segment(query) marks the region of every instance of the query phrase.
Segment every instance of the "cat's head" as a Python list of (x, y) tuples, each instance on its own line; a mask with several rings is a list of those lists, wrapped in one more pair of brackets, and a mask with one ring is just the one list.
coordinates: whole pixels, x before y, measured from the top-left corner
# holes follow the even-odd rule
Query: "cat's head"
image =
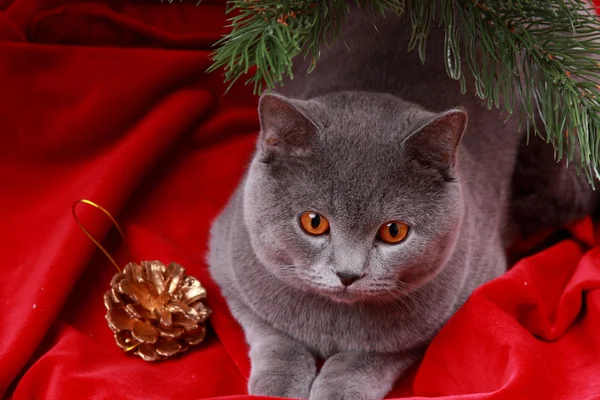
[(244, 218), (255, 254), (270, 272), (288, 284), (306, 290), (312, 290), (338, 301), (349, 302), (406, 293), (426, 283), (443, 268), (455, 245), (463, 210), (459, 177), (456, 168), (458, 146), (464, 132), (467, 120), (466, 112), (460, 109), (434, 114), (390, 95), (354, 92), (345, 92), (305, 101), (291, 100), (275, 94), (264, 94), (259, 101), (261, 128), (256, 154), (250, 168), (244, 192)]

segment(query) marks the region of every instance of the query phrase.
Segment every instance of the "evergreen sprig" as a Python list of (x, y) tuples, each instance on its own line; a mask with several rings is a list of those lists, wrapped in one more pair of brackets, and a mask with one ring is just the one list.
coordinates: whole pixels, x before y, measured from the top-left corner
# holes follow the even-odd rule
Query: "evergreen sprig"
[[(255, 93), (261, 92), (264, 84), (270, 88), (282, 80), (285, 74), (292, 76), (292, 59), (302, 52), (312, 59), (311, 70), (316, 65), (322, 44), (331, 44), (340, 34), (342, 18), (350, 10), (345, 0), (316, 1), (312, 0), (285, 0), (281, 1), (263, 0), (235, 0), (229, 2), (227, 13), (236, 13), (230, 20), (231, 32), (216, 43), (217, 49), (213, 55), (213, 63), (208, 72), (224, 67), (226, 81), (233, 83), (242, 76), (248, 74), (251, 68), (255, 67), (254, 74), (245, 83), (253, 83)], [(395, 0), (358, 1), (366, 11), (382, 13), (389, 9), (399, 13), (403, 12), (403, 3)]]
[[(465, 60), (476, 83), (474, 90), (490, 107), (497, 107), (511, 113), (518, 108), (537, 134), (543, 135), (554, 146), (558, 160), (565, 156), (570, 161), (578, 159), (591, 184), (600, 174), (600, 85), (600, 21), (586, 0), (354, 0), (364, 11), (371, 14), (392, 11), (398, 14), (406, 13), (413, 29), (410, 47), (417, 49), (424, 63), (429, 28), (435, 23), (443, 26), (446, 33), (446, 68), (449, 76), (460, 81), (464, 93), (467, 88), (461, 60)], [(217, 43), (210, 72), (224, 67), (226, 81), (234, 82), (241, 77), (250, 73), (247, 83), (254, 83), (255, 94), (263, 90), (263, 84), (270, 88), (292, 74), (292, 59), (301, 53), (311, 58), (311, 69), (316, 66), (321, 46), (339, 38), (343, 17), (349, 10), (346, 0), (231, 0), (227, 12), (236, 14), (230, 21), (231, 31)], [(534, 122), (538, 112), (543, 126)]]

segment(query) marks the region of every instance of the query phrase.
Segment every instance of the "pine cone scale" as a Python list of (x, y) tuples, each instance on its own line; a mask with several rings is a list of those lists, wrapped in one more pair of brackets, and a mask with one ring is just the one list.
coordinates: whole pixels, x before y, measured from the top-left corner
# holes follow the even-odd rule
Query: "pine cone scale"
[(143, 359), (146, 361), (155, 361), (159, 359), (159, 354), (155, 351), (155, 347), (154, 346), (149, 344), (144, 343), (140, 345), (139, 345), (136, 350), (138, 355)]
[(117, 284), (117, 286), (119, 293), (124, 294), (132, 300), (141, 305), (145, 308), (149, 309), (153, 308), (152, 301), (152, 294), (149, 289), (148, 285), (144, 285), (145, 282), (137, 282), (124, 279)]
[(129, 316), (123, 309), (115, 307), (110, 296), (105, 296), (105, 306), (107, 307), (108, 311), (106, 315), (106, 319), (109, 325), (113, 331), (129, 330), (133, 329), (133, 320)]
[(142, 263), (143, 266), (147, 268), (148, 276), (148, 281), (152, 283), (158, 292), (162, 294), (165, 290), (165, 280), (164, 280), (160, 265), (156, 264), (148, 263)]
[(198, 300), (202, 299), (206, 297), (206, 291), (200, 284), (197, 280), (186, 279), (182, 288), (182, 292), (184, 297), (188, 299), (189, 303), (193, 303)]
[(193, 321), (188, 319), (183, 316), (175, 314), (172, 319), (173, 325), (173, 326), (180, 327), (184, 328), (187, 331), (191, 331), (196, 329), (197, 328), (197, 324)]
[(170, 281), (168, 287), (168, 292), (172, 295), (175, 293), (178, 286), (186, 271), (182, 267), (175, 263), (171, 263), (167, 271), (170, 277)]
[(165, 357), (169, 357), (176, 354), (181, 351), (182, 347), (179, 343), (175, 341), (159, 340), (155, 349), (158, 354)]
[(172, 313), (178, 313), (182, 314), (186, 317), (200, 323), (201, 317), (197, 310), (181, 302), (173, 302), (167, 306), (167, 310)]
[(120, 331), (115, 334), (115, 339), (117, 344), (121, 349), (125, 350), (129, 350), (132, 348), (137, 346), (138, 344), (132, 336), (130, 331)]
[(122, 303), (122, 300), (119, 295), (118, 292), (114, 286), (111, 289), (110, 293), (112, 301), (115, 303)]
[(187, 334), (183, 336), (183, 339), (190, 345), (195, 345), (199, 343), (204, 340), (206, 333), (206, 328), (202, 325), (196, 332), (190, 333)]
[(135, 339), (139, 342), (146, 343), (154, 343), (157, 341), (159, 333), (157, 329), (151, 325), (147, 323), (140, 320), (135, 320), (133, 324), (133, 328), (131, 332), (134, 339)]
[(164, 328), (160, 329), (160, 335), (164, 337), (171, 338), (176, 338), (182, 335), (185, 331), (185, 329), (181, 328), (174, 327), (172, 328)]
[(160, 313), (160, 325), (163, 327), (171, 327), (173, 324), (172, 313), (166, 310), (162, 310)]

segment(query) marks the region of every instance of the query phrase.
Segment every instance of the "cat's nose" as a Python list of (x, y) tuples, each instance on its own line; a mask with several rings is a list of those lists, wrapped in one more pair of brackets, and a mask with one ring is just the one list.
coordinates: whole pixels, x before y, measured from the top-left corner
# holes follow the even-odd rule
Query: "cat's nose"
[(342, 272), (337, 272), (336, 274), (339, 278), (342, 284), (347, 287), (351, 285), (355, 282), (363, 277), (365, 275), (360, 275), (352, 273)]

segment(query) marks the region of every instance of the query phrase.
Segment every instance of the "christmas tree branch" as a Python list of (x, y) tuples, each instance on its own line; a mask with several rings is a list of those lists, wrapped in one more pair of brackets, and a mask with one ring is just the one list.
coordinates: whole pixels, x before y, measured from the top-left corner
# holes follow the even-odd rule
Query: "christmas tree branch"
[[(286, 0), (282, 1), (262, 0), (236, 0), (229, 3), (227, 13), (235, 12), (236, 16), (230, 19), (231, 32), (215, 44), (219, 46), (214, 53), (212, 65), (208, 72), (224, 67), (226, 81), (234, 82), (242, 76), (248, 74), (251, 68), (256, 67), (253, 75), (245, 83), (253, 83), (255, 93), (261, 92), (264, 84), (272, 89), (276, 82), (280, 82), (285, 74), (292, 76), (292, 59), (302, 52), (312, 58), (312, 68), (316, 65), (321, 46), (334, 40), (339, 37), (342, 18), (349, 10), (347, 2), (343, 0), (316, 1), (310, 0)], [(359, 1), (365, 11), (382, 13), (389, 9), (401, 13), (403, 2), (391, 0)]]
[[(600, 21), (589, 4), (574, 0), (560, 1), (490, 1), (443, 1), (440, 19), (446, 30), (447, 72), (453, 78), (465, 81), (459, 60), (464, 56), (476, 81), (475, 90), (478, 96), (487, 100), (489, 107), (495, 106), (512, 112), (515, 101), (521, 101), (520, 105), (529, 122), (533, 122), (535, 132), (540, 133), (542, 126), (535, 126), (536, 109), (539, 113), (546, 140), (554, 146), (558, 160), (566, 155), (567, 160), (579, 159), (589, 181), (593, 184), (593, 177), (597, 177), (600, 164), (598, 141), (600, 132), (600, 105), (598, 95), (600, 72)], [(435, 9), (438, 1), (414, 1), (415, 15), (425, 14), (418, 8)], [(414, 26), (423, 26), (424, 19), (413, 19)], [(481, 59), (475, 59), (477, 43), (481, 50)], [(419, 45), (425, 46), (424, 40)]]
[[(467, 90), (461, 60), (465, 60), (470, 73), (475, 77), (476, 86), (472, 89), (490, 106), (513, 112), (517, 102), (528, 122), (533, 123), (534, 133), (545, 132), (545, 139), (555, 147), (557, 158), (567, 157), (570, 161), (579, 159), (589, 180), (600, 176), (600, 101), (598, 97), (600, 77), (600, 22), (588, 3), (577, 0), (354, 0), (365, 12), (382, 14), (387, 11), (406, 13), (413, 28), (413, 36), (409, 46), (417, 49), (423, 61), (429, 26), (441, 24), (446, 31), (446, 66), (449, 76), (462, 82), (463, 91)], [(301, 53), (312, 58), (311, 68), (315, 68), (321, 46), (339, 38), (342, 19), (349, 9), (346, 0), (301, 0), (297, 1), (245, 0), (231, 0), (228, 11), (237, 14), (230, 20), (232, 31), (216, 44), (211, 71), (224, 67), (226, 80), (232, 83), (244, 75), (251, 74), (246, 83), (253, 83), (256, 94), (263, 89), (263, 84), (271, 88), (286, 75), (292, 76), (292, 59)], [(542, 126), (534, 123), (539, 112)]]

